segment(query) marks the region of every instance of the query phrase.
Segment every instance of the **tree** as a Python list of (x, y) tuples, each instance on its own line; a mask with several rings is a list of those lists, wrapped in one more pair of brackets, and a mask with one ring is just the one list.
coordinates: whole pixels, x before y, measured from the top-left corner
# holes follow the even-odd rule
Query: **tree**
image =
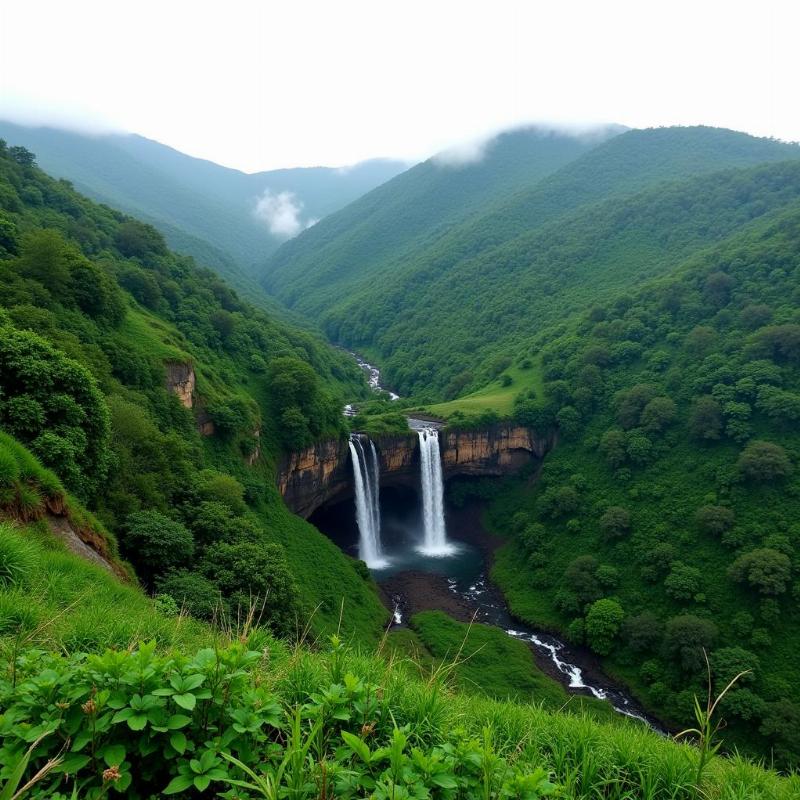
[(638, 384), (625, 391), (619, 392), (615, 399), (617, 410), (617, 420), (624, 429), (629, 429), (639, 425), (643, 410), (655, 396), (655, 388), (647, 384)]
[(602, 531), (607, 539), (617, 539), (623, 537), (630, 531), (631, 523), (630, 512), (623, 507), (617, 506), (610, 506), (603, 514), (600, 519), (600, 527)]
[(138, 575), (151, 585), (155, 577), (186, 565), (194, 554), (194, 540), (190, 531), (182, 524), (169, 518), (154, 509), (132, 513), (126, 521), (127, 531), (123, 540), (124, 551), (128, 559), (133, 563)]
[(672, 399), (663, 396), (654, 398), (644, 408), (641, 415), (641, 424), (644, 429), (650, 432), (658, 433), (662, 431), (674, 420), (677, 409), (676, 405)]
[(219, 588), (214, 582), (207, 579), (203, 575), (185, 570), (181, 570), (162, 577), (157, 580), (158, 593), (170, 596), (180, 608), (184, 608), (193, 616), (199, 619), (209, 621), (220, 615), (229, 613), (227, 607), (221, 596)]
[(794, 364), (800, 363), (800, 324), (785, 324), (763, 327), (751, 337), (748, 348), (748, 354), (755, 358), (769, 358), (779, 363)]
[(690, 433), (694, 438), (704, 440), (719, 440), (723, 427), (722, 406), (712, 397), (707, 395), (699, 398), (694, 402), (689, 421)]
[(770, 442), (757, 440), (749, 443), (742, 452), (737, 463), (737, 468), (742, 476), (755, 482), (774, 482), (789, 476), (793, 470), (792, 465), (784, 448), (777, 444)]
[(593, 603), (590, 607), (585, 620), (585, 634), (587, 642), (594, 651), (601, 655), (607, 655), (611, 652), (614, 640), (619, 631), (624, 615), (621, 605), (615, 600), (608, 598), (603, 598)]
[(609, 465), (613, 468), (621, 466), (627, 458), (626, 439), (625, 433), (618, 429), (612, 429), (605, 432), (601, 438), (599, 446), (600, 451), (604, 456)]
[(564, 578), (567, 585), (577, 597), (580, 603), (585, 603), (598, 599), (600, 595), (600, 587), (597, 578), (597, 572), (599, 564), (596, 558), (590, 555), (584, 555), (576, 558), (566, 568)]
[(734, 512), (729, 508), (722, 506), (714, 506), (708, 505), (698, 509), (695, 515), (695, 520), (699, 528), (702, 532), (716, 536), (721, 536), (732, 528), (734, 524), (735, 518)]
[(150, 255), (162, 255), (168, 252), (162, 235), (153, 227), (134, 219), (130, 219), (120, 225), (115, 234), (115, 244), (120, 253), (125, 257), (144, 258)]
[(581, 423), (580, 413), (572, 406), (564, 406), (559, 411), (556, 416), (559, 428), (562, 434), (568, 438), (574, 437), (580, 429)]
[(709, 620), (688, 614), (673, 617), (667, 621), (665, 629), (664, 647), (666, 655), (676, 661), (683, 671), (690, 673), (701, 671), (705, 666), (705, 658), (703, 651), (710, 651), (718, 635), (718, 630), (715, 624)]
[(299, 612), (299, 591), (286, 561), (284, 551), (279, 544), (246, 541), (232, 543), (218, 542), (208, 548), (203, 561), (203, 572), (218, 585), (233, 607), (247, 609), (253, 601), (259, 610), (263, 604), (265, 611), (261, 621), (270, 625), (276, 634), (288, 635), (296, 630)]
[(554, 518), (567, 515), (576, 511), (580, 504), (580, 498), (576, 489), (570, 485), (554, 487), (548, 488), (540, 498), (540, 505), (544, 513)]
[(44, 463), (58, 474), (69, 488), (86, 498), (90, 498), (105, 475), (108, 466), (110, 429), (108, 408), (94, 379), (86, 369), (38, 336), (28, 331), (20, 331), (0, 321), (0, 426), (29, 446)]
[(747, 673), (740, 678), (740, 683), (751, 683), (755, 681), (760, 669), (760, 662), (757, 656), (753, 653), (740, 647), (727, 647), (714, 650), (709, 657), (712, 673), (719, 688), (723, 688), (739, 673)]
[(667, 594), (678, 600), (689, 600), (697, 594), (701, 586), (702, 580), (702, 574), (699, 569), (689, 566), (679, 561), (675, 561), (672, 565), (671, 571), (665, 579), (664, 584)]
[(649, 652), (655, 650), (663, 636), (663, 625), (655, 614), (648, 610), (637, 615), (629, 617), (624, 622), (622, 634), (631, 649), (637, 652)]
[(762, 594), (769, 595), (778, 595), (784, 593), (788, 582), (791, 577), (791, 561), (786, 554), (770, 548), (760, 548), (741, 555), (733, 563), (728, 570), (729, 577), (736, 582), (742, 583), (746, 582)]

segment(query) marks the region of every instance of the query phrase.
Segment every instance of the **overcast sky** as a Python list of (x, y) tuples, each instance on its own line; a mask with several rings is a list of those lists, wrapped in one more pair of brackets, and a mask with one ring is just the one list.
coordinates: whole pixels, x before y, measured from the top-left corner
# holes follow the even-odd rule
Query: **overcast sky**
[(615, 122), (635, 127), (702, 123), (800, 141), (800, 0), (631, 0), (526, 0), (408, 0), (396, 1), (224, 0), (0, 0), (0, 116), (27, 121), (136, 132), (195, 155), (248, 171), (301, 165), (342, 165), (381, 155), (415, 160), (501, 128), (528, 121), (568, 123)]

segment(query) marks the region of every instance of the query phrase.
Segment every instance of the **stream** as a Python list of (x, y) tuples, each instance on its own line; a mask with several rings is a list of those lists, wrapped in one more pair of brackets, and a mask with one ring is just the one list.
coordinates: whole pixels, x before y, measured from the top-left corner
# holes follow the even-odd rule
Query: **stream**
[[(367, 378), (370, 388), (377, 393), (386, 392), (389, 396), (389, 400), (394, 401), (400, 399), (399, 395), (383, 387), (380, 382), (381, 376), (380, 370), (375, 366), (370, 364), (359, 355), (348, 351), (350, 356), (355, 360), (359, 367), (367, 373)], [(358, 413), (355, 404), (346, 404), (343, 411), (345, 416), (354, 416)]]

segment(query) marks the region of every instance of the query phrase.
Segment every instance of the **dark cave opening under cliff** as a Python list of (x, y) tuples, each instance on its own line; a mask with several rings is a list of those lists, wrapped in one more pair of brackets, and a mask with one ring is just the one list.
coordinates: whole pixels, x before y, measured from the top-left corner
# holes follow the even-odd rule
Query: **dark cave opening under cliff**
[[(405, 486), (382, 486), (380, 490), (380, 503), (382, 540), (387, 549), (399, 549), (406, 546), (411, 547), (422, 534), (422, 514), (420, 497), (417, 491)], [(350, 556), (358, 558), (359, 533), (356, 518), (355, 504), (352, 496), (322, 505), (309, 517), (309, 521)]]

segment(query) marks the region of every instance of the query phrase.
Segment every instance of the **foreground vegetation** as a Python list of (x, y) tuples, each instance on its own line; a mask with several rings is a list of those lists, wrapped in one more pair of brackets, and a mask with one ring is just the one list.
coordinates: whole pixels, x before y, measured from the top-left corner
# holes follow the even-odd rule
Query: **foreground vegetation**
[(276, 640), (253, 616), (221, 627), (195, 623), (118, 582), (100, 569), (62, 551), (38, 529), (0, 529), (1, 563), (18, 565), (14, 570), (0, 570), (0, 593), (16, 592), (18, 609), (23, 609), (48, 579), (57, 581), (49, 601), (61, 608), (52, 618), (6, 620), (0, 640), (3, 669), (0, 675), (0, 792), (27, 798), (97, 798), (119, 794), (129, 798), (219, 796), (225, 797), (532, 798), (552, 796), (593, 799), (601, 786), (605, 798), (689, 799), (700, 796), (776, 800), (795, 797), (799, 783), (737, 758), (714, 758), (697, 781), (698, 752), (694, 747), (665, 739), (636, 723), (603, 724), (585, 714), (547, 711), (539, 705), (535, 687), (531, 702), (500, 701), (458, 689), (459, 659), (446, 660), (432, 670), (408, 659), (346, 646), (336, 635), (315, 647)]

